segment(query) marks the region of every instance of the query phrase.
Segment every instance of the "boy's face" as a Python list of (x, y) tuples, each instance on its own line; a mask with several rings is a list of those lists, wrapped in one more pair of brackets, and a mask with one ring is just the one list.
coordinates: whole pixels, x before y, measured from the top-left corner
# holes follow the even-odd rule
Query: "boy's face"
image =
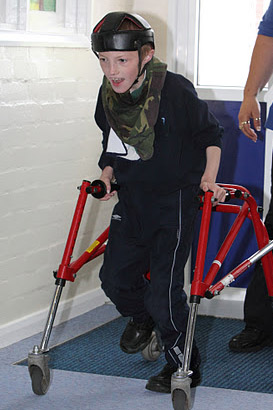
[[(137, 51), (109, 51), (105, 52), (99, 52), (99, 59), (102, 70), (104, 74), (110, 82), (113, 89), (116, 93), (123, 93), (127, 91), (132, 85), (136, 79), (138, 75), (138, 69), (139, 59)], [(145, 57), (142, 63), (142, 66), (151, 59), (152, 55), (149, 57)], [(138, 88), (141, 84), (140, 80), (139, 82), (132, 87), (131, 91)]]

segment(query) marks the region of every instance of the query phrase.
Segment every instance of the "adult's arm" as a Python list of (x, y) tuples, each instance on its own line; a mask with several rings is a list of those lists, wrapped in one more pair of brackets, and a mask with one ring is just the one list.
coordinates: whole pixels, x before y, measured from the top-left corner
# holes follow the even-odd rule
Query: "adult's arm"
[(247, 81), (244, 90), (244, 97), (238, 117), (240, 127), (242, 131), (247, 137), (256, 142), (257, 138), (256, 132), (251, 128), (249, 123), (245, 123), (253, 119), (254, 128), (259, 132), (261, 128), (260, 111), (260, 105), (257, 98), (258, 93), (260, 92), (269, 80), (273, 72), (273, 37), (262, 35), (258, 35), (256, 41), (253, 51)]

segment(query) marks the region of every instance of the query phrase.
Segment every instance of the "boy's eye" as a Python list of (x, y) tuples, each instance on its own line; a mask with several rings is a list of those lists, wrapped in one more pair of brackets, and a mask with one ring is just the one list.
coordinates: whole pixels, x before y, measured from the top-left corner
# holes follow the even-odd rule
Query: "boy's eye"
[(121, 57), (120, 62), (124, 63), (127, 62), (127, 59), (122, 58)]

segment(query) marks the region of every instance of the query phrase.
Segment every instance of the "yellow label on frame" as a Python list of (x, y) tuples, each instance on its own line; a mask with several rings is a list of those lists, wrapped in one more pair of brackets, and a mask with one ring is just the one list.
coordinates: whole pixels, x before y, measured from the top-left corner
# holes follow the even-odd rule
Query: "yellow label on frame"
[(92, 244), (88, 249), (87, 247), (86, 252), (91, 253), (95, 247), (96, 247), (101, 244), (100, 243), (97, 239), (96, 241), (92, 243)]

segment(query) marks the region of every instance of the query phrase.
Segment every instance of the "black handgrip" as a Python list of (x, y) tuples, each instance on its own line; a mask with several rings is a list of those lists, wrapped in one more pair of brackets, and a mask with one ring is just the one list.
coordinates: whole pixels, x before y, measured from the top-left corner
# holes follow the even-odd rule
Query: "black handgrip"
[(231, 195), (229, 191), (227, 190), (226, 189), (225, 202), (227, 202), (231, 199)]
[[(94, 197), (98, 199), (102, 198), (106, 195), (107, 191), (105, 183), (101, 180), (94, 180), (90, 185), (90, 186), (86, 188), (86, 192)], [(111, 192), (119, 190), (120, 186), (118, 184), (112, 183), (111, 184)]]

